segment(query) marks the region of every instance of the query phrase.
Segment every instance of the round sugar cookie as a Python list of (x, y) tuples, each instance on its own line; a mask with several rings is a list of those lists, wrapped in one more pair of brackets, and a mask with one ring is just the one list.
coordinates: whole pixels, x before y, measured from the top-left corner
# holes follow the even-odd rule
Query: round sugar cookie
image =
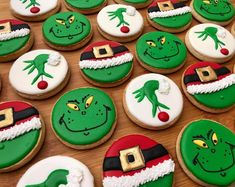
[(178, 137), (176, 145), (176, 151), (178, 160), (180, 165), (186, 174), (194, 181), (199, 184), (203, 186), (234, 186), (235, 182), (235, 134), (227, 128), (219, 123), (211, 120), (203, 119), (191, 122), (183, 128)]
[(80, 70), (84, 78), (89, 82), (97, 86), (104, 87), (110, 87), (119, 85), (126, 81), (131, 75), (133, 67), (133, 63), (134, 57), (130, 52), (128, 48), (123, 45), (116, 42), (110, 41), (99, 41), (101, 42), (96, 42), (89, 45), (81, 54), (79, 64)]
[(151, 4), (153, 0), (114, 0), (116, 3), (121, 4), (129, 5), (134, 7), (138, 9), (144, 8), (148, 6), (150, 5), (148, 4)]
[(12, 171), (17, 169), (21, 167), (31, 160), (37, 153), (40, 149), (43, 143), (45, 134), (45, 127), (42, 118), (39, 113), (39, 111), (33, 106), (31, 104), (19, 101), (11, 101), (5, 102), (0, 103), (0, 153), (1, 157), (0, 158), (0, 173)]
[(163, 129), (168, 127), (174, 124), (179, 118), (182, 112), (183, 108), (183, 98), (180, 90), (176, 84), (170, 79), (165, 76), (159, 74), (155, 74), (145, 74), (132, 79), (125, 89), (123, 97), (123, 105), (126, 113), (131, 120), (138, 125), (144, 128), (155, 130)]

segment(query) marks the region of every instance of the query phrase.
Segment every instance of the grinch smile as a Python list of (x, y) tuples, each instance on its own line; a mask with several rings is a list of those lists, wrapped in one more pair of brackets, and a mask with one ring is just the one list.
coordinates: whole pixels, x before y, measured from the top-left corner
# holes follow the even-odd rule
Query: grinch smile
[[(227, 7), (230, 9), (226, 12), (212, 12), (207, 9), (203, 7), (203, 5), (200, 6), (200, 9), (203, 10), (209, 14), (219, 15), (224, 16), (226, 14), (230, 13), (232, 10), (230, 6), (229, 7), (229, 3), (225, 2), (227, 5)], [(221, 10), (220, 8), (219, 10)]]

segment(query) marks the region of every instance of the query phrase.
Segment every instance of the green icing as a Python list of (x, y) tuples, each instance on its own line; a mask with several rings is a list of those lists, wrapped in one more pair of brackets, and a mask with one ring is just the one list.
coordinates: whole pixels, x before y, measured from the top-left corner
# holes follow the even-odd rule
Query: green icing
[(71, 45), (76, 44), (84, 39), (90, 34), (91, 30), (91, 25), (89, 20), (83, 15), (79, 13), (73, 12), (61, 12), (50, 17), (45, 21), (42, 28), (43, 34), (46, 40), (51, 43), (56, 45), (63, 46), (67, 46)]
[(229, 0), (194, 0), (193, 2), (193, 6), (196, 12), (203, 17), (209, 20), (221, 22), (228, 21), (232, 19), (235, 13), (234, 7), (233, 6)]
[(109, 14), (108, 16), (110, 17), (110, 21), (115, 19), (118, 18), (118, 21), (119, 19), (117, 26), (115, 27), (118, 27), (126, 25), (130, 26), (129, 25), (129, 24), (125, 19), (123, 13), (126, 13), (127, 11), (127, 9), (125, 8), (119, 8), (115, 11), (107, 12)]
[(235, 182), (235, 135), (225, 127), (213, 121), (207, 120), (201, 120), (192, 122), (189, 126), (187, 126), (182, 135), (180, 142), (180, 149), (183, 161), (188, 170), (197, 178), (202, 181), (208, 184), (218, 186), (228, 186)]
[(139, 40), (137, 42), (136, 47), (137, 55), (141, 62), (149, 66), (156, 68), (162, 69), (166, 69), (175, 68), (181, 65), (185, 60), (187, 55), (187, 51), (184, 43), (177, 37), (172, 34), (164, 32), (150, 32), (141, 36)]
[(124, 0), (124, 2), (133, 3), (133, 4), (144, 3), (148, 2), (148, 0)]
[(56, 103), (52, 113), (52, 124), (53, 128), (59, 137), (64, 141), (74, 145), (85, 145), (94, 143), (100, 140), (109, 133), (113, 126), (115, 122), (116, 118), (116, 112), (115, 107), (111, 99), (107, 94), (102, 91), (98, 89), (92, 88), (81, 88), (69, 92), (62, 96)]
[(66, 2), (66, 3), (75, 8), (84, 9), (96, 8), (103, 4), (106, 1), (104, 0), (65, 0)]
[(32, 131), (31, 131), (21, 136), (17, 137), (12, 140), (1, 142), (0, 143), (0, 168), (4, 168), (9, 167), (16, 164), (23, 159), (33, 150), (37, 143), (40, 135), (40, 131), (36, 130)]

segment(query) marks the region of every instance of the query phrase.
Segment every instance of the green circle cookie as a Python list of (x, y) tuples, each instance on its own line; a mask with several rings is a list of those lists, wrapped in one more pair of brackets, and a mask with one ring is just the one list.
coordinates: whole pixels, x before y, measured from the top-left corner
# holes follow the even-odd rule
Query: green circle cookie
[(102, 143), (110, 137), (115, 126), (116, 122), (116, 110), (111, 98), (104, 92), (98, 89), (94, 88), (80, 88), (69, 92), (65, 94), (58, 100), (53, 109), (52, 114), (52, 127), (57, 136), (62, 142), (71, 147), (79, 149), (90, 148), (98, 145)]

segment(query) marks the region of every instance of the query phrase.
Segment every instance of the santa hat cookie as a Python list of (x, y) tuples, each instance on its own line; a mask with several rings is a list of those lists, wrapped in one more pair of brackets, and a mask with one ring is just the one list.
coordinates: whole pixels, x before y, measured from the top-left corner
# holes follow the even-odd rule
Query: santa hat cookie
[(161, 187), (164, 183), (164, 187), (172, 187), (173, 183), (173, 175), (175, 166), (174, 162), (166, 149), (160, 144), (144, 136), (140, 135), (130, 135), (123, 137), (113, 143), (106, 153), (105, 158), (103, 162), (103, 187), (131, 187), (135, 186), (136, 187), (144, 185), (145, 186)]
[(18, 101), (12, 101), (10, 102), (0, 103), (0, 155), (1, 153), (0, 162), (0, 172), (6, 172), (11, 171), (17, 169), (25, 164), (33, 158), (39, 150), (42, 145), (44, 139), (45, 129), (41, 116), (39, 114), (38, 110), (31, 105), (30, 104)]
[(233, 97), (235, 94), (235, 74), (231, 73), (229, 69), (218, 64), (210, 62), (199, 62), (192, 65), (187, 68), (184, 73), (182, 79), (182, 85), (184, 92), (188, 98), (194, 105), (203, 110), (214, 113), (224, 112), (230, 109), (234, 106), (235, 102), (235, 97)]
[(85, 79), (93, 84), (98, 86), (105, 87), (115, 86), (119, 85), (125, 81), (130, 77), (133, 67), (133, 61), (134, 57), (130, 52), (125, 46), (113, 41), (102, 41), (93, 43), (86, 48), (81, 54), (79, 65), (82, 74)]

